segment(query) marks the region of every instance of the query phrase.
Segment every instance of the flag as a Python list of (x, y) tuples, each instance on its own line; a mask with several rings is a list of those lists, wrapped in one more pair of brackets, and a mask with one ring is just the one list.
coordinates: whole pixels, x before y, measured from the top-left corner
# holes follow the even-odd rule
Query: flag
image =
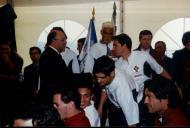
[(91, 18), (90, 23), (88, 29), (88, 33), (84, 44), (81, 52), (79, 56), (80, 64), (80, 71), (83, 72), (92, 72), (92, 66), (89, 65), (92, 65), (94, 60), (93, 59), (90, 55), (90, 48), (93, 44), (97, 42), (97, 38), (96, 33), (94, 22), (94, 17), (92, 17), (92, 20)]
[(114, 1), (113, 10), (111, 21), (114, 27), (114, 28), (115, 33), (117, 29), (116, 22), (116, 14), (117, 16), (116, 10), (116, 8), (117, 10), (116, 5)]

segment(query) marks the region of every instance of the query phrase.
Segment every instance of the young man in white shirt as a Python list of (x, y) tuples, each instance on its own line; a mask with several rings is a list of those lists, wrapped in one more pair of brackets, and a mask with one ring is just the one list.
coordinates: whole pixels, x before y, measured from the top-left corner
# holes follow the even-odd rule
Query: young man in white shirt
[(120, 70), (116, 69), (115, 68), (115, 64), (113, 60), (107, 56), (102, 56), (95, 61), (95, 64), (93, 70), (93, 74), (95, 77), (99, 86), (102, 88), (105, 88), (106, 94), (107, 94), (111, 104), (114, 104), (110, 106), (115, 106), (115, 107), (111, 109), (114, 109), (114, 111), (108, 108), (108, 118), (110, 126), (135, 126), (138, 122), (139, 124), (139, 112), (137, 103), (134, 100), (131, 89), (129, 88), (135, 86), (135, 82), (134, 81), (130, 76), (126, 78), (126, 73)]
[[(123, 33), (124, 34), (120, 34), (114, 37), (113, 38), (113, 49), (112, 49), (116, 57), (117, 56), (119, 58), (116, 62), (116, 67), (117, 67), (128, 73), (128, 74), (132, 76), (136, 83), (136, 90), (138, 93), (137, 98), (137, 102), (143, 105), (142, 98), (143, 100), (144, 85), (144, 81), (148, 80), (146, 79), (152, 79), (146, 75), (145, 75), (144, 71), (144, 67), (145, 63), (148, 63), (153, 70), (158, 74), (168, 79), (171, 79), (170, 75), (163, 69), (149, 53), (142, 51), (131, 51), (132, 46), (132, 42), (130, 37), (127, 35)], [(140, 104), (139, 110), (140, 108), (140, 115), (143, 110), (141, 112), (141, 106)]]
[(84, 109), (86, 117), (88, 118), (92, 127), (100, 127), (100, 117), (97, 110), (96, 109), (94, 105), (94, 95), (93, 80), (92, 75), (89, 73), (80, 73), (82, 74), (77, 74), (75, 77), (76, 81), (75, 79), (75, 85), (77, 88), (79, 92), (81, 97), (81, 101), (80, 108)]

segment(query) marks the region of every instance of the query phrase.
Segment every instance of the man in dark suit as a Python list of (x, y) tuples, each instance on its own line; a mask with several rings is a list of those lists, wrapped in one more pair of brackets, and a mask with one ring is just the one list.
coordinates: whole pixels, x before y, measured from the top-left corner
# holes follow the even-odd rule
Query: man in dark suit
[(67, 88), (67, 87), (63, 85), (68, 85), (67, 83), (69, 82), (72, 76), (72, 74), (67, 67), (65, 63), (60, 54), (64, 49), (66, 46), (66, 41), (67, 37), (65, 33), (62, 28), (56, 27), (56, 29), (53, 28), (48, 35), (47, 40), (47, 42), (45, 50), (42, 54), (40, 58), (39, 66), (40, 76), (41, 85), (40, 87), (40, 91), (39, 93), (42, 100), (47, 100), (48, 102), (52, 102), (52, 94), (55, 89), (60, 88), (59, 85), (64, 86), (63, 88)]
[(24, 68), (24, 85), (23, 89), (25, 96), (25, 98), (27, 101), (31, 99), (34, 99), (34, 96), (35, 98), (38, 92), (39, 86), (39, 63), (41, 52), (41, 50), (37, 47), (31, 47), (29, 51), (30, 57), (32, 61), (32, 64), (29, 65)]
[(182, 37), (182, 42), (184, 46), (185, 47), (181, 49), (174, 52), (173, 55), (173, 59), (172, 57), (173, 63), (173, 72), (172, 77), (174, 81), (178, 84), (184, 83), (183, 82), (183, 75), (184, 77), (182, 70), (183, 72), (182, 68), (183, 69), (186, 62), (189, 61), (190, 61), (190, 31), (188, 31), (184, 33)]

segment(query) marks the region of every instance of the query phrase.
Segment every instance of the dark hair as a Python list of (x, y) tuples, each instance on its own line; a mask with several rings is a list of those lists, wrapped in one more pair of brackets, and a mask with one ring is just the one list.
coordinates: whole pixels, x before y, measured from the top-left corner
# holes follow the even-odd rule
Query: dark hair
[(52, 41), (56, 36), (56, 32), (55, 31), (51, 31), (48, 35), (47, 37), (47, 41), (46, 46), (51, 45)]
[(163, 45), (166, 50), (166, 43), (163, 41), (157, 41), (155, 44), (155, 46), (160, 43), (163, 44)]
[(61, 94), (61, 100), (65, 103), (67, 104), (68, 103), (72, 101), (75, 103), (75, 107), (80, 110), (81, 109), (80, 106), (81, 100), (80, 102), (81, 98), (80, 100), (80, 95), (77, 89), (72, 87), (67, 87), (69, 88), (66, 88), (62, 89), (64, 88), (60, 89), (54, 90), (53, 94)]
[(29, 53), (30, 55), (33, 50), (37, 50), (40, 55), (41, 53), (41, 52), (40, 48), (33, 46), (35, 47), (32, 47), (29, 49)]
[(63, 29), (60, 27), (54, 27), (51, 29), (51, 33), (53, 30), (57, 30), (63, 32), (67, 40), (67, 36)]
[(153, 36), (151, 31), (149, 30), (142, 30), (139, 34), (139, 41), (141, 39), (143, 35), (149, 35)]
[(126, 34), (123, 33), (118, 35), (113, 37), (113, 38), (111, 39), (116, 40), (122, 45), (126, 44), (129, 50), (130, 49), (131, 51), (132, 45), (132, 41), (130, 37)]
[(188, 31), (184, 33), (182, 38), (182, 42), (185, 47), (189, 41), (190, 43), (190, 31)]
[(16, 113), (14, 118), (17, 119), (21, 118), (21, 119), (25, 120), (32, 119), (33, 126), (60, 126), (62, 125), (59, 113), (58, 112), (53, 106), (53, 105), (46, 104), (42, 103), (39, 103), (32, 101), (30, 102), (25, 105), (24, 106), (22, 110), (22, 112), (20, 112)]
[(59, 114), (55, 108), (53, 106), (49, 105), (42, 105), (38, 107), (37, 107), (34, 113), (32, 121), (34, 127), (35, 126), (61, 126), (61, 120)]
[(79, 38), (77, 42), (79, 43), (83, 43), (81, 44), (84, 45), (84, 43), (86, 39), (87, 38)]
[(67, 40), (67, 36), (63, 29), (60, 27), (53, 27), (47, 37), (47, 42), (45, 46), (46, 47), (52, 43), (52, 41), (56, 36), (56, 32), (54, 30), (60, 31), (63, 32)]
[(74, 85), (77, 89), (80, 88), (86, 88), (90, 90), (91, 90), (92, 94), (94, 92), (93, 85), (93, 78), (91, 73), (81, 73), (79, 74), (74, 74)]
[(149, 80), (145, 81), (144, 86), (145, 84), (144, 91), (146, 88), (150, 91), (153, 92), (157, 99), (158, 98), (159, 100), (164, 99), (168, 99), (168, 104), (169, 102), (168, 107), (171, 108), (177, 108), (179, 106), (180, 100), (179, 92), (177, 88), (177, 87), (173, 81), (167, 79), (160, 76), (157, 76), (155, 79), (151, 80)]
[(113, 70), (114, 72), (115, 68), (115, 64), (113, 60), (109, 57), (104, 55), (104, 56), (101, 57), (96, 60), (94, 66), (93, 70), (93, 74), (100, 73), (102, 73), (106, 75), (110, 75)]

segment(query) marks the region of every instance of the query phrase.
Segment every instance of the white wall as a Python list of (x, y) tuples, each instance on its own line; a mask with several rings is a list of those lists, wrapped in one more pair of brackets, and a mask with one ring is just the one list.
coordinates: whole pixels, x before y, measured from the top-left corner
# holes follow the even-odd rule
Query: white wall
[(175, 19), (180, 18), (186, 17), (190, 17), (190, 12), (189, 14), (190, 8), (190, 1), (188, 0), (137, 0), (132, 2), (126, 1), (125, 4), (125, 29), (124, 29), (126, 33), (127, 33), (131, 36), (134, 43), (132, 48), (136, 48), (139, 44), (138, 37), (140, 31), (144, 29), (148, 29), (152, 31), (153, 34), (155, 34), (158, 29), (168, 22)]
[[(89, 23), (89, 19), (91, 18), (91, 12), (93, 7), (95, 7), (96, 13), (95, 18), (96, 16), (96, 22), (95, 20), (97, 34), (99, 38), (100, 36), (99, 32), (102, 22), (110, 20), (112, 15), (113, 7), (113, 2), (101, 2), (103, 3), (77, 4), (69, 5), (71, 4), (54, 6), (23, 7), (19, 7), (15, 6), (15, 11), (17, 15), (16, 24), (16, 36), (18, 53), (23, 57), (24, 61), (24, 66), (25, 66), (31, 63), (28, 53), (29, 47), (36, 45), (37, 40), (39, 36), (43, 29), (53, 22), (57, 20), (73, 20), (80, 23), (87, 28)], [(133, 48), (137, 47), (139, 43), (138, 40), (138, 36), (139, 32), (143, 29), (147, 29), (152, 30), (153, 34), (163, 25), (169, 21), (176, 18), (185, 17), (190, 17), (190, 0), (129, 0), (125, 1), (124, 20), (124, 32), (130, 35), (134, 43)], [(117, 6), (117, 24), (119, 24), (119, 2), (116, 2)], [(119, 31), (119, 25), (117, 25)]]

